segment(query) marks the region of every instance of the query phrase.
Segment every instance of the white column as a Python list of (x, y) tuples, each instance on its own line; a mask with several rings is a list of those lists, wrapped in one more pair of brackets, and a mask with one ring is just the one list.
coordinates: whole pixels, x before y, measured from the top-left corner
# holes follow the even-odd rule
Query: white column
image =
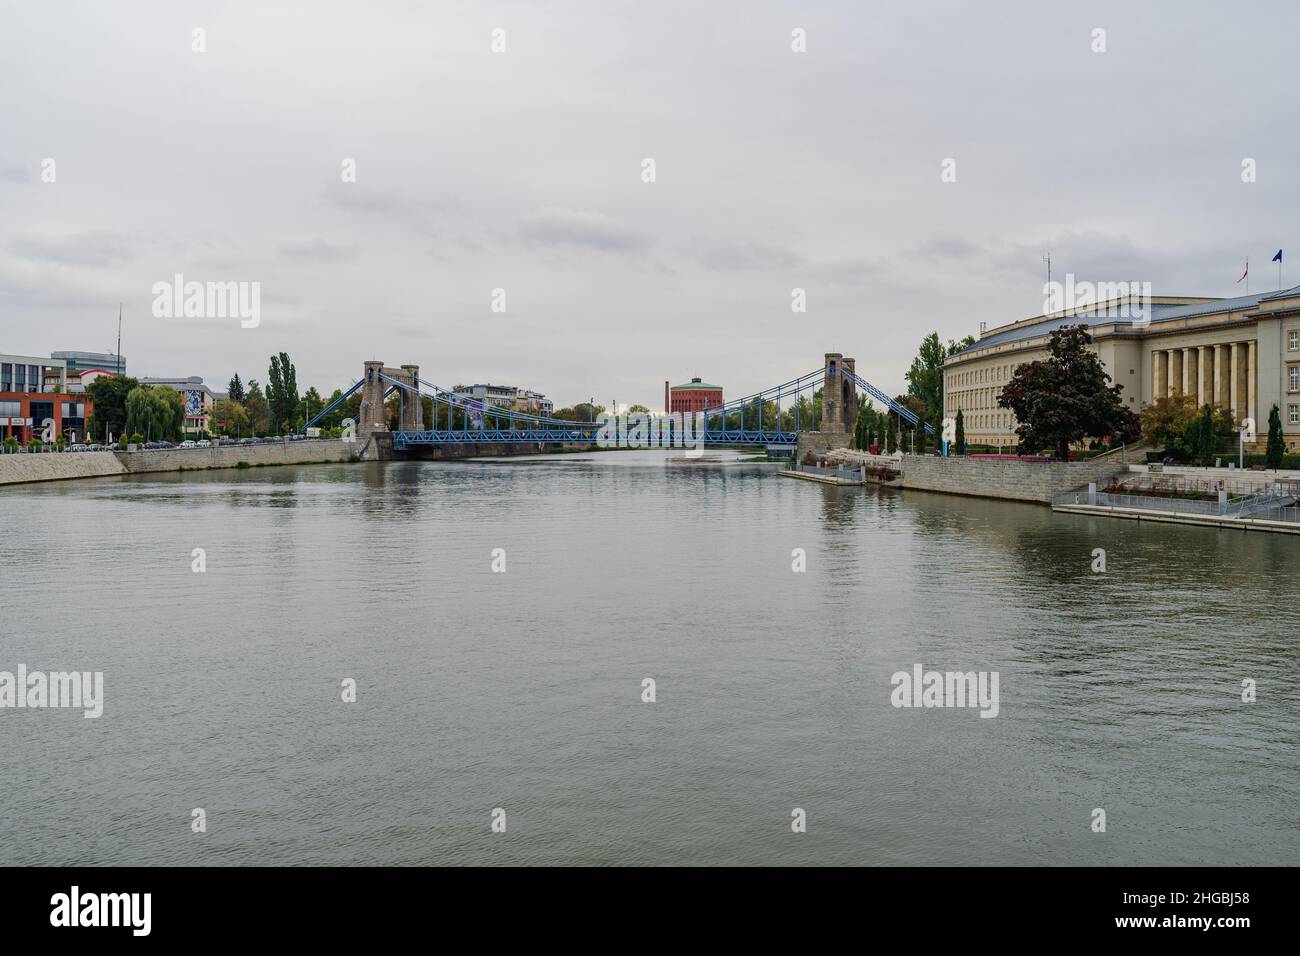
[[(1199, 408), (1211, 400), (1206, 396), (1212, 386), (1212, 352), (1209, 347), (1201, 346), (1198, 350), (1197, 399)], [(1211, 365), (1206, 366), (1207, 360)]]
[(1229, 394), (1227, 394), (1227, 386), (1229, 386), (1229, 368), (1227, 368), (1227, 345), (1216, 345), (1214, 349), (1214, 405), (1229, 406)]
[(1195, 378), (1193, 370), (1195, 351), (1191, 348), (1186, 347), (1181, 350), (1182, 383), (1181, 387), (1183, 395), (1190, 395), (1195, 394)]
[(1151, 397), (1153, 402), (1165, 397), (1166, 378), (1165, 365), (1167, 358), (1166, 353), (1160, 350), (1152, 350)]
[(1180, 351), (1175, 349), (1169, 349), (1167, 361), (1168, 381), (1167, 394), (1172, 396), (1181, 392), (1181, 384), (1182, 376), (1181, 363), (1182, 355)]
[(1229, 404), (1234, 420), (1240, 420), (1242, 407), (1239, 397), (1240, 393), (1239, 389), (1241, 383), (1239, 369), (1241, 354), (1240, 343), (1233, 342), (1230, 347), (1230, 383)]
[(1246, 374), (1247, 384), (1246, 415), (1256, 421), (1256, 432), (1260, 431), (1260, 424), (1257, 414), (1256, 401), (1257, 397), (1256, 374), (1257, 370), (1256, 341), (1252, 340), (1247, 343), (1247, 367)]

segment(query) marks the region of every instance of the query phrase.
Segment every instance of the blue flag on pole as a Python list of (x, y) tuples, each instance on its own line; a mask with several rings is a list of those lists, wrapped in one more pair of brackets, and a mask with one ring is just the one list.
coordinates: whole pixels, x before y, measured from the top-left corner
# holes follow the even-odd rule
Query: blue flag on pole
[(1270, 260), (1276, 262), (1281, 262), (1283, 257), (1282, 254), (1283, 250), (1279, 249), (1275, 256)]

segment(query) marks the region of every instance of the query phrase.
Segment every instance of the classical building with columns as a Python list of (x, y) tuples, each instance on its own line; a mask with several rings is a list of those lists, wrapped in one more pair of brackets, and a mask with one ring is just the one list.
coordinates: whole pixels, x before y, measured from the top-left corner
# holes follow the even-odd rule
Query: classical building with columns
[(1230, 410), (1235, 420), (1255, 419), (1258, 449), (1264, 448), (1269, 411), (1275, 403), (1280, 409), (1284, 439), (1289, 450), (1300, 450), (1300, 286), (1285, 290), (1230, 298), (1152, 297), (1148, 323), (1115, 317), (1124, 305), (1117, 301), (1035, 317), (984, 331), (977, 342), (949, 357), (945, 363), (945, 416), (954, 417), (961, 408), (965, 434), (971, 443), (1008, 447), (1016, 445), (1014, 417), (996, 401), (1018, 365), (1047, 357), (1049, 333), (1066, 325), (1088, 324), (1094, 347), (1114, 384), (1122, 385), (1124, 402), (1135, 411), (1162, 397), (1180, 393)]

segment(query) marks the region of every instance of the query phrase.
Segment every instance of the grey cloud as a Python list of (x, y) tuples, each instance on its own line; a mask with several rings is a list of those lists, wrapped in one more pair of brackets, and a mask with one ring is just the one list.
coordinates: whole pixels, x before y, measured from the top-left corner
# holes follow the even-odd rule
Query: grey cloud
[(914, 256), (962, 260), (967, 260), (983, 255), (986, 247), (963, 237), (954, 235), (939, 235), (927, 238), (916, 244), (912, 249)]
[(22, 163), (0, 155), (0, 181), (4, 181), (16, 183), (26, 183), (30, 178), (26, 165)]
[(104, 267), (131, 258), (132, 253), (124, 237), (104, 231), (89, 231), (57, 235), (27, 235), (12, 239), (5, 245), (9, 252), (21, 258), (70, 266)]
[(601, 214), (548, 206), (524, 218), (519, 227), (520, 238), (528, 245), (541, 246), (578, 246), (609, 252), (627, 253), (645, 251), (651, 245), (649, 237), (638, 231), (615, 222)]
[(705, 269), (716, 271), (752, 271), (759, 272), (784, 271), (797, 268), (804, 260), (796, 251), (783, 246), (748, 240), (696, 239), (682, 248), (685, 256)]
[(317, 239), (283, 242), (278, 248), (279, 255), (291, 258), (315, 261), (334, 262), (356, 259), (359, 254), (359, 247), (355, 244), (339, 244), (316, 238)]
[(857, 284), (875, 280), (889, 274), (891, 266), (886, 260), (880, 259), (852, 258), (844, 258), (817, 262), (811, 270), (815, 276), (833, 282), (845, 284)]

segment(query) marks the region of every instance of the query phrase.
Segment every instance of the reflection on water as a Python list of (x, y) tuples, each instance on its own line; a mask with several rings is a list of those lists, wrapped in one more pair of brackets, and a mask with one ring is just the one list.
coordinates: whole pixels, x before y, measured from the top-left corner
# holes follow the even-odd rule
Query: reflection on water
[[(1083, 864), (1294, 863), (1297, 753), (1295, 573), (1300, 541), (1287, 537), (1066, 516), (1023, 504), (789, 481), (762, 464), (666, 467), (660, 453), (625, 452), (496, 461), (331, 465), (134, 477), (7, 489), (0, 571), (11, 584), (0, 640), (0, 668), (104, 670), (107, 702), (99, 721), (57, 710), (0, 711), (0, 863), (1079, 863)], [(890, 674), (918, 663), (932, 669), (1000, 672), (1000, 715), (890, 707)], [(510, 815), (507, 835), (491, 835), (488, 814), (499, 805)], [(808, 810), (809, 832), (790, 834), (790, 809)], [(207, 810), (209, 833), (189, 833), (190, 809)], [(1107, 809), (1108, 833), (1090, 832), (1092, 808)], [(640, 703), (642, 678), (656, 678), (658, 702)], [(340, 701), (340, 681), (357, 680), (357, 703)], [(1241, 703), (1242, 679), (1256, 681), (1258, 702)], [(206, 550), (207, 573), (192, 573), (192, 549)], [(1106, 574), (1090, 571), (1096, 548), (1106, 550)], [(491, 572), (493, 549), (505, 550), (506, 573)], [(807, 572), (791, 571), (795, 548), (806, 552)]]

